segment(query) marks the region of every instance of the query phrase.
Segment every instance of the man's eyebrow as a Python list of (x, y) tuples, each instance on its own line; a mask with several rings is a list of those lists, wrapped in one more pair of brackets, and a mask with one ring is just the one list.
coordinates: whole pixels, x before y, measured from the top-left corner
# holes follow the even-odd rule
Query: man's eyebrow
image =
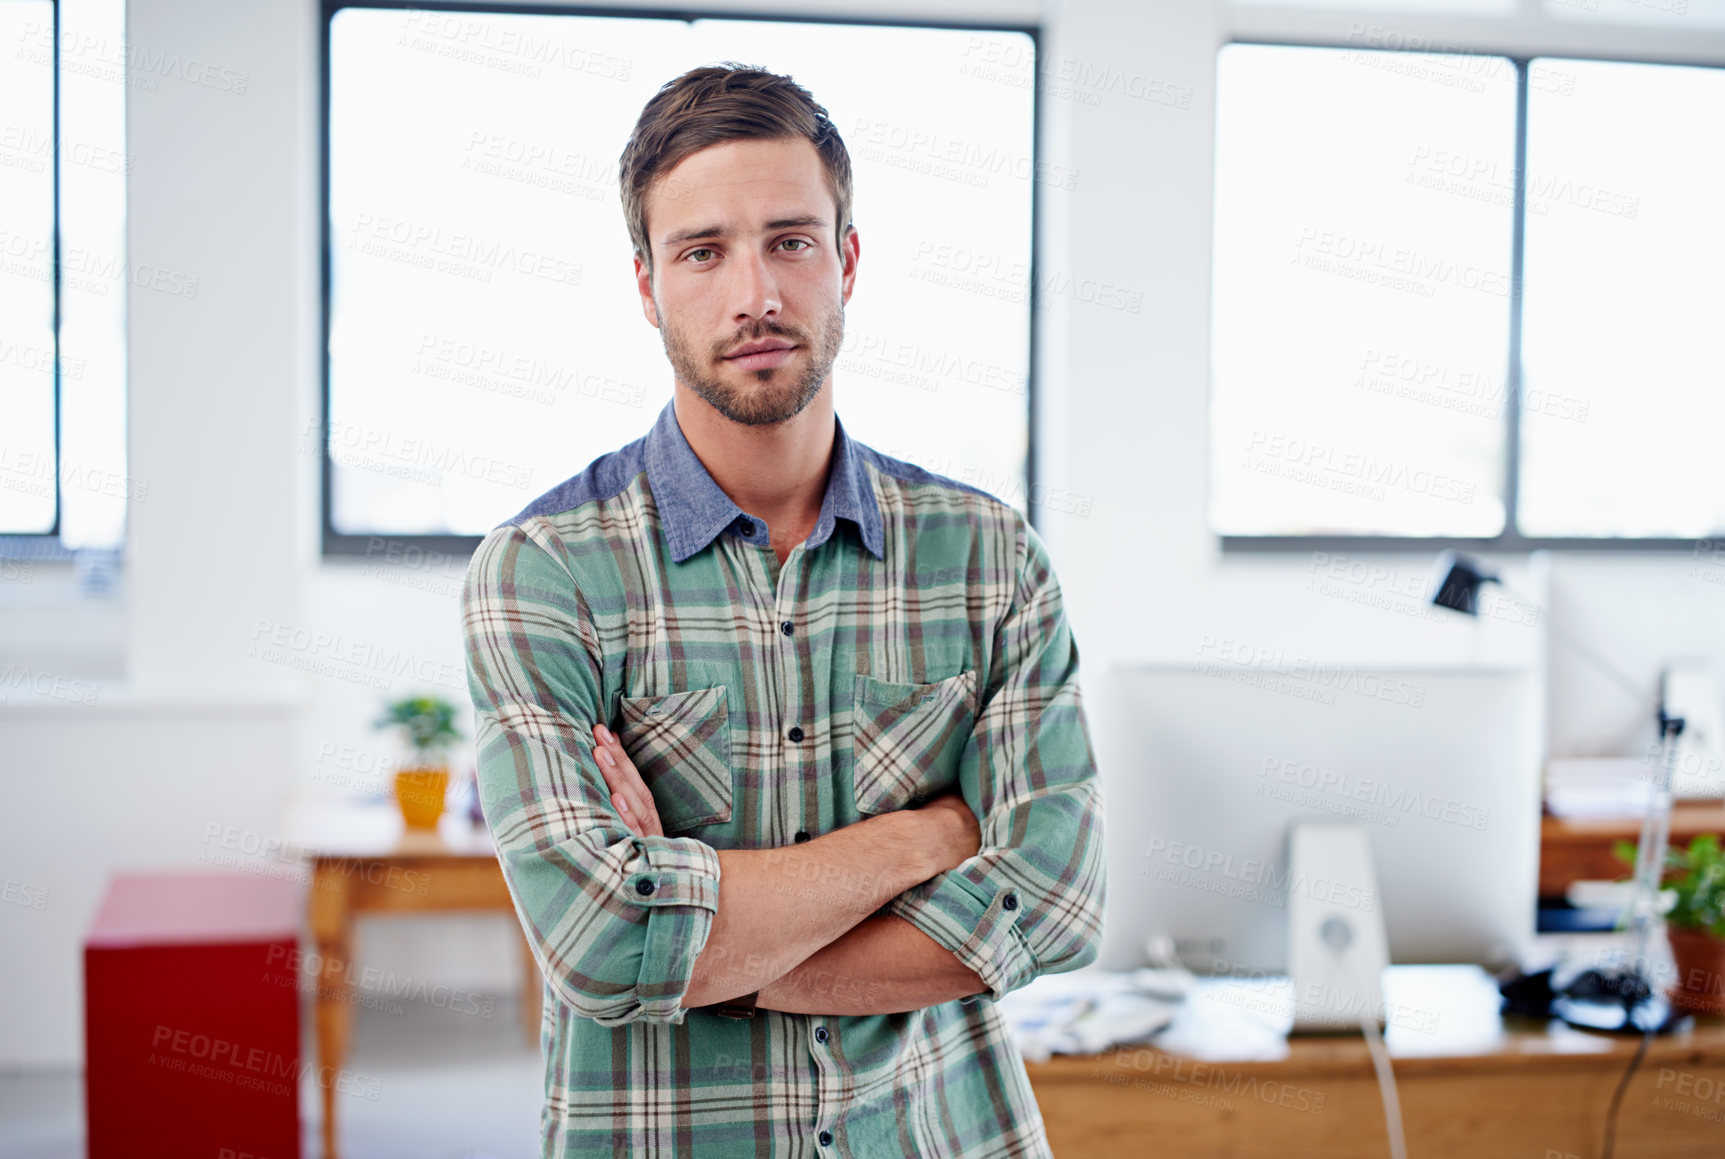
[[(668, 247), (692, 240), (721, 239), (730, 236), (730, 231), (723, 226), (711, 225), (678, 231), (665, 238), (662, 244)], [(823, 218), (813, 215), (804, 215), (795, 217), (779, 219), (766, 223), (766, 230), (771, 231), (788, 228), (805, 227), (827, 228), (828, 224)]]

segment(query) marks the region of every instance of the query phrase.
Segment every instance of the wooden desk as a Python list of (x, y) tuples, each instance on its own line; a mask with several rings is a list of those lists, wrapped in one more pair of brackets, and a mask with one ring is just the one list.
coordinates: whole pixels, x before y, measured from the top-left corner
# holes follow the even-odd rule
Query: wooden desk
[[(1542, 818), (1539, 878), (1539, 896), (1543, 898), (1563, 898), (1570, 883), (1580, 880), (1619, 880), (1627, 877), (1631, 868), (1611, 855), (1612, 844), (1618, 839), (1637, 841), (1640, 834), (1641, 818), (1594, 820), (1566, 820), (1547, 815)], [(1673, 845), (1684, 845), (1696, 835), (1708, 832), (1725, 834), (1725, 804), (1712, 802), (1674, 805), (1669, 838)]]
[[(496, 908), (516, 917), (488, 832), (456, 816), (444, 815), (436, 832), (406, 830), (394, 802), (297, 808), (291, 815), (286, 842), (290, 848), (305, 854), (311, 866), (310, 923), (321, 963), (315, 1004), (320, 1076), (338, 1075), (349, 1050), (352, 1030), (354, 994), (350, 971), (354, 920), (361, 914), (420, 914)], [(543, 982), (525, 937), (521, 942), (524, 970), (521, 1024), (530, 1042), (538, 1042)], [(338, 1159), (335, 1104), (336, 1082), (323, 1081), (323, 1159)]]
[[(1316, 1156), (1382, 1158), (1388, 1149), (1379, 1091), (1364, 1040), (1357, 1035), (1293, 1038), (1281, 1061), (1199, 1063), (1148, 1047), (1128, 1047), (1095, 1056), (1060, 1056), (1027, 1066), (1057, 1159), (1146, 1155), (1256, 1157)], [(1583, 1033), (1557, 1023), (1506, 1025), (1496, 1012), (1496, 991), (1487, 975), (1468, 967), (1396, 967), (1386, 982), (1386, 1000), (1407, 1016), (1386, 1033), (1396, 1075), (1410, 1159), (1572, 1159), (1599, 1155), (1606, 1107), (1640, 1039)], [(1683, 1034), (1655, 1039), (1625, 1096), (1618, 1122), (1617, 1153), (1621, 1158), (1725, 1155), (1725, 1019), (1699, 1020)]]

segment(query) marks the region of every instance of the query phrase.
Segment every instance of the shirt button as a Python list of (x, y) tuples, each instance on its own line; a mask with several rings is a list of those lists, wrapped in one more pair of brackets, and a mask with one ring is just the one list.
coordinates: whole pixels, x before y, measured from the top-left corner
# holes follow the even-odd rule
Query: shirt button
[(828, 1040), (829, 1035), (827, 1029), (823, 1026), (818, 1026), (814, 1032), (814, 1037), (818, 1043), (825, 1044)]
[(1013, 910), (1017, 908), (1018, 904), (1018, 900), (1015, 893), (1008, 892), (1002, 902), (1004, 910)]
[(636, 884), (636, 889), (639, 894), (645, 896), (650, 895), (654, 892), (655, 888), (653, 881), (646, 879), (639, 879)]
[(795, 843), (801, 843), (809, 841), (811, 837), (810, 833), (805, 829), (799, 829), (794, 836)]
[(793, 742), (801, 742), (804, 738), (803, 730), (798, 726), (793, 726), (787, 733), (788, 738)]
[(745, 517), (737, 521), (736, 528), (739, 534), (746, 537), (753, 535), (755, 530), (753, 522)]
[(781, 623), (780, 628), (783, 634), (790, 637), (794, 631), (794, 623), (788, 620)]
[(819, 1133), (818, 1140), (822, 1147), (831, 1146), (833, 1139), (832, 1133), (827, 1130), (823, 1130)]

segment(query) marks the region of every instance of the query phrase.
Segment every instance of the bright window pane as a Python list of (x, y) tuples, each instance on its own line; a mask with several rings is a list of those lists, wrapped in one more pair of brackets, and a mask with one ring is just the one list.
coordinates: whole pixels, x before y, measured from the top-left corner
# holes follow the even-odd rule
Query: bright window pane
[[(862, 259), (834, 377), (837, 413), (862, 441), (1025, 504), (1031, 180), (1066, 177), (1034, 170), (1030, 89), (963, 73), (983, 33), (771, 22), (682, 21), (343, 9), (332, 20), (330, 436), (333, 527), (342, 533), (482, 533), (597, 456), (643, 435), (673, 388), (659, 333), (641, 317), (616, 179), (617, 160), (644, 103), (661, 85), (692, 66), (736, 59), (795, 76), (830, 112), (852, 155)], [(1029, 38), (1000, 33), (984, 37), (1026, 55)], [(881, 84), (883, 59), (917, 85)]]
[(53, 529), (56, 482), (59, 490), (59, 542), (70, 548), (117, 548), (123, 539), (127, 502), (147, 497), (147, 484), (127, 477), (124, 326), (127, 289), (132, 283), (125, 248), (125, 104), (124, 0), (62, 0), (59, 146), (61, 283), (59, 460), (54, 445), (52, 236), (54, 144), (52, 113), (53, 9), (47, 2), (0, 0), (0, 226), (0, 533), (42, 533)]
[(1720, 210), (1725, 171), (1725, 73), (1714, 69), (1569, 61), (1532, 63), (1534, 79), (1557, 67), (1575, 74), (1572, 86), (1531, 85), (1528, 131), (1529, 202), (1525, 260), (1523, 458), (1520, 524), (1534, 536), (1713, 536), (1725, 530), (1725, 370), (1725, 290), (1718, 273), (1725, 264), (1725, 219)]
[(1221, 51), (1218, 65), (1211, 424), (1211, 525), (1218, 533), (1240, 535), (1348, 534), (1490, 536), (1503, 531), (1504, 402), (1511, 260), (1515, 76), (1511, 62), (1493, 57), (1232, 45)]
[(53, 5), (37, 0), (0, 0), (0, 134), (0, 534), (37, 534), (52, 531), (55, 521), (54, 363), (56, 357), (53, 328)]

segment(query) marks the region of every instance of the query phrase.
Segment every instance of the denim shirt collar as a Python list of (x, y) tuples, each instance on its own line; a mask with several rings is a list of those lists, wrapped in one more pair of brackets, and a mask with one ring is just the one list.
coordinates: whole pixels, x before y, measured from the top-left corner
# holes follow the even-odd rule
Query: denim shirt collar
[[(690, 446), (677, 421), (673, 402), (667, 402), (646, 438), (645, 469), (674, 562), (680, 563), (697, 553), (745, 514), (718, 486)], [(876, 558), (884, 559), (882, 518), (860, 447), (849, 436), (835, 414), (835, 438), (828, 482), (816, 525), (804, 546), (811, 552), (833, 536), (838, 518), (849, 519), (858, 529), (863, 543)], [(765, 524), (752, 515), (753, 534), (739, 537), (759, 546), (768, 545)]]

